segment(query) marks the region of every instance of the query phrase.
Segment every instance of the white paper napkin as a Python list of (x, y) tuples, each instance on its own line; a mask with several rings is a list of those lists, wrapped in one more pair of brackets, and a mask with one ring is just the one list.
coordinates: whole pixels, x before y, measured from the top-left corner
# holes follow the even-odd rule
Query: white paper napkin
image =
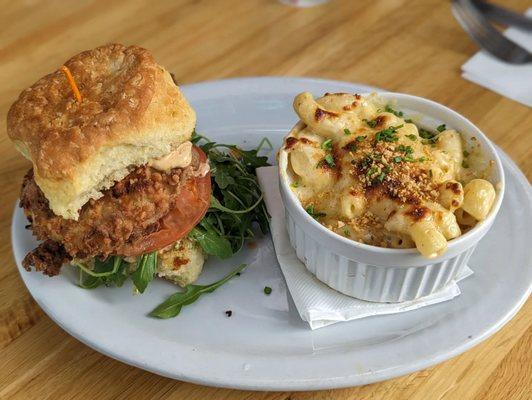
[[(532, 63), (521, 65), (508, 64), (498, 60), (485, 53), (480, 51), (462, 66), (462, 76), (467, 79), (477, 84), (528, 106), (532, 108)], [(514, 28), (510, 28), (505, 31), (505, 35), (511, 40), (528, 50), (532, 52), (532, 33)], [(526, 11), (525, 15), (532, 17), (532, 7)]]
[[(291, 246), (285, 224), (284, 208), (280, 194), (278, 183), (278, 167), (264, 167), (257, 169), (258, 180), (264, 194), (266, 206), (271, 216), (270, 228), (277, 257), (288, 288), (301, 318), (309, 323), (311, 329), (317, 329), (337, 322), (353, 320), (370, 316), (398, 313), (411, 310), (452, 299), (460, 294), (459, 286), (454, 282), (438, 292), (420, 299), (398, 303), (375, 303), (356, 299), (338, 292), (315, 278), (297, 258), (294, 250)], [(466, 267), (457, 278), (457, 281), (470, 275), (474, 272)]]

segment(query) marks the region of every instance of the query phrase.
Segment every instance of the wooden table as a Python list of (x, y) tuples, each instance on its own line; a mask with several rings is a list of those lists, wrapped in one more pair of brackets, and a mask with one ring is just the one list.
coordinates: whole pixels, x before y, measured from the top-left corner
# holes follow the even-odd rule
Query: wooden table
[[(332, 1), (324, 6), (308, 9), (289, 8), (273, 0), (184, 1), (103, 1), (55, 2), (36, 1), (3, 1), (0, 10), (0, 112), (2, 121), (19, 92), (43, 75), (57, 68), (72, 54), (108, 42), (138, 44), (152, 50), (159, 62), (175, 73), (181, 83), (240, 76), (274, 75), (319, 77), (359, 82), (430, 98), (453, 108), (472, 120), (514, 159), (530, 179), (532, 175), (532, 114), (529, 108), (466, 81), (460, 77), (460, 67), (477, 49), (453, 18), (447, 1), (395, 0), (367, 1)], [(382, 383), (334, 391), (287, 393), (257, 393), (204, 387), (168, 379), (131, 367), (101, 355), (72, 338), (49, 319), (30, 297), (16, 270), (10, 243), (10, 226), (13, 207), (17, 199), (22, 178), (29, 165), (15, 150), (5, 134), (4, 123), (0, 137), (0, 320), (0, 399), (88, 398), (109, 399), (198, 399), (213, 398), (236, 399), (462, 399), (524, 399), (531, 390), (532, 302), (528, 303), (511, 322), (490, 339), (464, 354), (435, 367)], [(511, 0), (504, 3), (520, 11), (531, 3), (526, 0)]]

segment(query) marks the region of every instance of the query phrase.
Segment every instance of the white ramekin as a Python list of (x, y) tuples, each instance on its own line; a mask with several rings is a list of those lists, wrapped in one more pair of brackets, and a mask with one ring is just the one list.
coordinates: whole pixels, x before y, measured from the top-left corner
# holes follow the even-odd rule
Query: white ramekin
[(467, 119), (456, 112), (438, 103), (411, 95), (395, 93), (379, 93), (379, 97), (393, 104), (408, 116), (414, 116), (422, 125), (434, 127), (443, 123), (461, 133), (467, 142), (472, 136), (478, 139), (485, 157), (496, 162), (491, 171), (490, 181), (496, 186), (497, 197), (494, 205), (487, 218), (465, 234), (448, 242), (448, 250), (443, 256), (429, 260), (420, 255), (416, 249), (393, 249), (377, 247), (356, 242), (335, 233), (320, 224), (305, 211), (290, 187), (291, 179), (287, 171), (287, 154), (283, 146), (279, 153), (280, 190), (286, 211), (286, 222), (291, 244), (296, 251), (298, 257), (317, 278), (331, 287), (345, 294), (364, 300), (378, 302), (400, 302), (426, 296), (446, 286), (467, 263), (477, 244), (490, 228), (501, 205), (505, 187), (503, 170), (501, 162), (494, 147), (482, 132)]

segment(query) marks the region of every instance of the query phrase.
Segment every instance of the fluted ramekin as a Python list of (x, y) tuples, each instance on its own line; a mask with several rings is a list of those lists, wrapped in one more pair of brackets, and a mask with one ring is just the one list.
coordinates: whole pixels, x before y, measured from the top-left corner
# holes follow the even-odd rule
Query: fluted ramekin
[[(476, 138), (486, 159), (495, 161), (489, 179), (494, 185), (497, 193), (496, 201), (486, 219), (480, 222), (472, 229), (458, 238), (449, 241), (447, 250), (440, 258), (428, 259), (420, 255), (417, 249), (394, 249), (377, 247), (353, 241), (331, 231), (319, 223), (306, 212), (290, 187), (291, 179), (288, 169), (287, 151), (282, 147), (279, 152), (280, 189), (286, 212), (286, 222), (291, 244), (296, 251), (298, 257), (317, 278), (331, 287), (347, 295), (368, 301), (381, 302), (399, 302), (416, 299), (433, 293), (443, 288), (450, 283), (467, 263), (476, 246), (492, 225), (502, 202), (505, 185), (502, 165), (494, 147), (482, 132), (466, 118), (454, 111), (438, 103), (418, 97), (399, 93), (379, 93), (379, 97), (394, 104), (407, 115), (416, 115), (422, 125), (435, 126), (444, 123), (460, 132), (466, 141)], [(299, 123), (294, 129), (301, 129)]]

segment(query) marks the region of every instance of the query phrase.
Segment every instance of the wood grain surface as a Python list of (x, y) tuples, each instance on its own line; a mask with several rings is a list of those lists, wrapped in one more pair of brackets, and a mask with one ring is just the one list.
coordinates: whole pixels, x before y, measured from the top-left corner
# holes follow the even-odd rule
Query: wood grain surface
[[(532, 175), (532, 114), (530, 109), (460, 78), (460, 66), (478, 50), (453, 19), (448, 1), (425, 0), (335, 1), (310, 9), (298, 9), (285, 6), (274, 0), (149, 1), (121, 0), (67, 2), (27, 0), (0, 2), (0, 116), (4, 122), (8, 108), (20, 91), (79, 51), (109, 42), (141, 45), (152, 50), (159, 62), (175, 73), (180, 84), (230, 77), (268, 75), (321, 77), (358, 82), (427, 97), (451, 107), (469, 118), (510, 155), (530, 179)], [(72, 338), (49, 319), (30, 297), (17, 272), (11, 251), (10, 226), (13, 208), (18, 197), (21, 180), (29, 165), (14, 149), (7, 137), (2, 122), (0, 139), (0, 399), (183, 399), (375, 399), (455, 399), (466, 400), (505, 399), (530, 399), (532, 370), (532, 302), (528, 302), (513, 320), (491, 338), (467, 352), (435, 367), (392, 380), (356, 388), (316, 392), (250, 392), (204, 387), (160, 377), (103, 356)], [(503, 3), (521, 12), (532, 3), (528, 0), (510, 0)]]

